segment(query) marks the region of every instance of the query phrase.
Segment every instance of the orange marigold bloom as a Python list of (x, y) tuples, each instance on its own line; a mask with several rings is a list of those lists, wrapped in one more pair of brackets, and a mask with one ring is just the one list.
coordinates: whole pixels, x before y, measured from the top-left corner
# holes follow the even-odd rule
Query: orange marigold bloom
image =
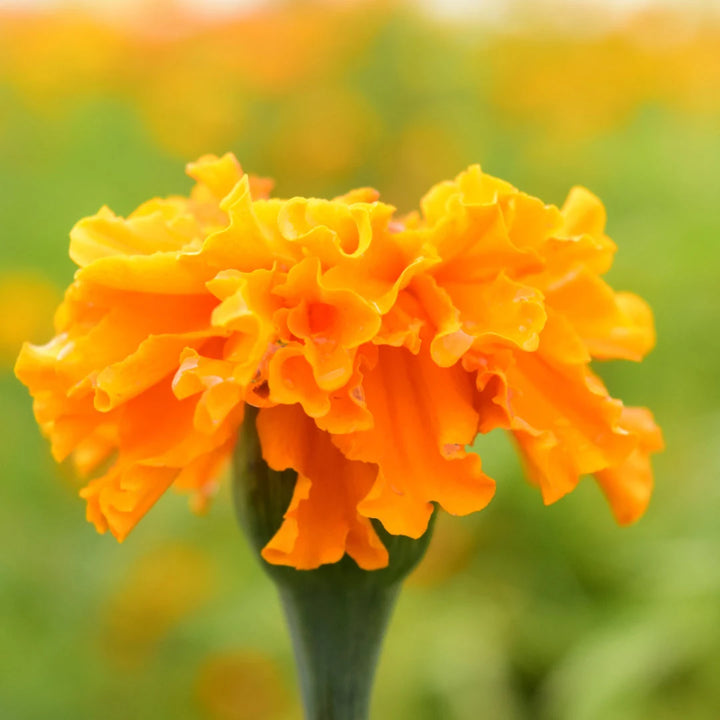
[(585, 189), (573, 188), (563, 208), (547, 205), (473, 166), (450, 182), (439, 183), (423, 198), (420, 212), (400, 218), (368, 188), (332, 200), (268, 198), (270, 182), (245, 175), (233, 155), (204, 157), (187, 168), (197, 184), (188, 198), (151, 199), (124, 220), (105, 208), (72, 229), (70, 252), (79, 269), (56, 315), (56, 336), (45, 346), (24, 345), (15, 370), (34, 396), (36, 417), (58, 461), (72, 454), (80, 473), (106, 468), (82, 490), (89, 521), (122, 540), (169, 486), (191, 492), (198, 507), (213, 494), (220, 469), (229, 459), (246, 404), (260, 408), (257, 423), (264, 459), (273, 470), (295, 469), (299, 477), (283, 525), (262, 552), (268, 562), (307, 569), (338, 561), (346, 552), (364, 569), (384, 567), (389, 557), (370, 520), (378, 519), (389, 532), (419, 538), (426, 530), (434, 502), (457, 516), (483, 509), (494, 494), (494, 483), (482, 470), (480, 457), (465, 450), (479, 434), (501, 427), (513, 433), (532, 478), (548, 504), (571, 491), (582, 474), (594, 473), (620, 523), (635, 521), (647, 506), (652, 482), (649, 454), (662, 448), (660, 432), (645, 408), (623, 408), (588, 367), (592, 357), (638, 360), (655, 344), (651, 313), (640, 297), (613, 291), (600, 277), (610, 266), (615, 246), (604, 234), (605, 216), (601, 203)]

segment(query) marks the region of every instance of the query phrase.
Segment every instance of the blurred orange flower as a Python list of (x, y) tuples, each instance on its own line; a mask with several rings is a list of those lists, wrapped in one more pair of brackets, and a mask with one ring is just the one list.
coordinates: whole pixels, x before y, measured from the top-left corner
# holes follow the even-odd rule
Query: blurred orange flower
[(79, 472), (89, 473), (106, 459), (110, 468), (81, 491), (90, 521), (122, 540), (169, 486), (192, 492), (200, 507), (213, 492), (220, 467), (229, 459), (246, 404), (260, 408), (257, 427), (266, 463), (275, 470), (297, 470), (296, 490), (281, 527), (262, 552), (267, 561), (307, 569), (338, 561), (346, 552), (365, 570), (386, 566), (389, 557), (370, 520), (378, 519), (389, 532), (417, 538), (425, 532), (434, 503), (459, 516), (485, 508), (494, 493), (494, 482), (482, 472), (480, 457), (465, 450), (478, 434), (502, 427), (514, 434), (529, 471), (549, 504), (573, 489), (582, 474), (595, 473), (620, 523), (633, 521), (645, 510), (652, 484), (649, 454), (661, 448), (660, 432), (646, 409), (622, 407), (588, 368), (592, 357), (639, 360), (655, 344), (651, 312), (638, 296), (614, 292), (600, 277), (610, 266), (615, 246), (604, 234), (604, 207), (589, 191), (576, 187), (560, 210), (472, 167), (451, 182), (438, 183), (422, 200), (421, 212), (400, 218), (368, 188), (332, 200), (268, 198), (269, 182), (245, 175), (233, 156), (206, 156), (187, 169), (197, 183), (190, 196), (150, 200), (124, 220), (106, 208), (75, 225), (69, 251), (79, 269), (56, 316), (56, 337), (44, 346), (25, 345), (15, 370), (35, 398), (35, 414), (59, 461), (73, 452)]
[[(170, 0), (116, 7), (109, 13), (65, 7), (40, 12), (0, 11), (0, 81), (16, 89), (33, 109), (45, 112), (75, 109), (79, 98), (117, 96), (132, 103), (161, 147), (183, 158), (198, 152), (198, 148), (226, 147), (239, 140), (246, 129), (246, 117), (259, 109), (269, 98), (286, 97), (294, 90), (304, 99), (308, 87), (321, 86), (346, 71), (352, 60), (365, 49), (392, 10), (368, 0), (355, 6), (313, 2), (274, 8), (258, 8), (225, 15), (219, 20), (188, 9), (187, 5)], [(308, 117), (299, 117), (301, 128), (290, 127), (295, 134), (313, 134), (312, 123), (320, 123), (316, 134), (333, 133), (339, 135), (335, 153), (320, 147), (324, 163), (340, 162), (353, 147), (359, 121), (353, 114), (359, 104), (367, 116), (366, 99), (351, 98), (346, 108), (344, 91), (320, 94)], [(337, 112), (350, 125), (349, 140), (342, 131), (343, 123), (333, 116)], [(290, 108), (290, 115), (304, 115), (302, 108)]]
[(203, 709), (212, 720), (270, 720), (287, 717), (290, 698), (285, 679), (276, 663), (268, 656), (255, 651), (244, 650), (218, 652), (207, 658), (200, 669), (196, 686), (197, 697)]

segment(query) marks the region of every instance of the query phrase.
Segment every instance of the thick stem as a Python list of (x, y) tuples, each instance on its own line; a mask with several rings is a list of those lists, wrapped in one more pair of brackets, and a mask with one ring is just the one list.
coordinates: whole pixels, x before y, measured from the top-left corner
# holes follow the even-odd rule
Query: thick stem
[(372, 685), (385, 631), (400, 588), (400, 583), (387, 586), (365, 581), (359, 573), (370, 574), (344, 559), (342, 569), (335, 565), (303, 573), (297, 582), (279, 584), (279, 591), (290, 629), (307, 720), (368, 720)]
[(423, 556), (430, 539), (431, 528), (419, 539), (390, 535), (374, 520), (373, 525), (389, 552), (388, 567), (372, 571), (363, 570), (347, 555), (339, 562), (312, 570), (300, 570), (268, 564), (259, 553), (279, 528), (291, 499), (297, 476), (292, 470), (272, 471), (263, 460), (255, 425), (257, 410), (249, 407), (236, 444), (233, 490), (238, 520), (257, 552), (262, 566), (277, 586), (290, 628), (307, 720), (367, 720), (373, 680), (384, 634), (403, 580)]

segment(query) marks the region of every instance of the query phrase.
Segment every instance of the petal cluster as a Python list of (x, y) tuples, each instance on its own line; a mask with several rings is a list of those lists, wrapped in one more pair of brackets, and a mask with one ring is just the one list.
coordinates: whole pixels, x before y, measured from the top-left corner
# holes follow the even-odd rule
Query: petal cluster
[(36, 417), (58, 461), (72, 455), (79, 473), (94, 476), (82, 490), (90, 522), (122, 540), (169, 487), (190, 492), (196, 509), (205, 506), (230, 455), (247, 404), (260, 408), (257, 425), (264, 458), (274, 470), (294, 469), (299, 477), (283, 524), (262, 552), (269, 562), (307, 569), (338, 561), (346, 552), (366, 570), (386, 566), (389, 557), (371, 522), (377, 519), (390, 533), (418, 537), (425, 533), (434, 502), (457, 516), (483, 509), (492, 498), (495, 482), (483, 472), (480, 457), (466, 449), (479, 434), (500, 428), (513, 434), (531, 477), (549, 504), (572, 490), (582, 475), (594, 473), (620, 523), (632, 522), (644, 512), (653, 485), (649, 455), (663, 446), (660, 432), (646, 408), (629, 408), (610, 396), (590, 367), (591, 358), (640, 360), (655, 342), (648, 305), (635, 295), (615, 292), (600, 276), (610, 267), (615, 246), (604, 234), (605, 216), (601, 203), (585, 189), (573, 188), (563, 208), (547, 205), (474, 167), (428, 191), (417, 212), (400, 217), (369, 188), (331, 199), (269, 197), (270, 181), (246, 175), (232, 155), (204, 157), (187, 168), (196, 185), (189, 196), (150, 200), (124, 219), (104, 208), (72, 229), (70, 255), (79, 268), (55, 317), (56, 336), (45, 346), (24, 345), (15, 373), (32, 391)]

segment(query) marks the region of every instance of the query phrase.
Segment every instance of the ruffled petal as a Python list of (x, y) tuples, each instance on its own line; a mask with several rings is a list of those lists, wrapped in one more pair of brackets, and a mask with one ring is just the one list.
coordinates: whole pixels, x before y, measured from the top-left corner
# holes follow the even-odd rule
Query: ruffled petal
[[(473, 441), (477, 432), (478, 416), (472, 404), (473, 378), (460, 367), (444, 369), (437, 367), (426, 353), (415, 356), (403, 349), (380, 347), (378, 364), (365, 376), (366, 403), (374, 418), (373, 429), (333, 437), (333, 441), (349, 459), (375, 463), (380, 467), (376, 486), (367, 503), (361, 503), (360, 511), (380, 520), (389, 531), (417, 537), (425, 530), (433, 502), (439, 502), (449, 513), (461, 515), (483, 508), (494, 494), (494, 482), (482, 472), (479, 457), (465, 453), (465, 446)], [(391, 492), (403, 500), (386, 502)]]
[(373, 222), (387, 222), (395, 208), (379, 203), (370, 204), (362, 202), (347, 203), (309, 198), (293, 198), (284, 205), (278, 216), (278, 226), (284, 237), (306, 248), (306, 252), (319, 260), (323, 267), (334, 266), (346, 258), (356, 258), (364, 255), (373, 240)]
[(300, 403), (307, 414), (311, 417), (322, 417), (330, 411), (330, 400), (327, 392), (319, 387), (313, 373), (313, 369), (307, 360), (304, 348), (300, 344), (295, 344), (279, 347), (271, 356), (268, 367), (268, 376), (269, 398), (276, 403), (289, 404)]
[(99, 260), (119, 255), (133, 257), (146, 256), (158, 252), (177, 252), (192, 240), (192, 236), (179, 233), (172, 228), (160, 212), (150, 214), (142, 213), (138, 216), (126, 219), (116, 216), (108, 207), (103, 207), (96, 215), (84, 219), (77, 223), (71, 231), (70, 258), (82, 269)]
[(139, 521), (170, 486), (178, 471), (174, 468), (148, 467), (134, 465), (125, 469), (115, 468), (106, 475), (93, 481), (81, 490), (80, 494), (87, 502), (87, 519), (94, 524), (99, 533), (103, 533), (109, 529), (121, 543)]
[(253, 202), (248, 176), (243, 176), (222, 201), (220, 207), (227, 215), (227, 222), (220, 228), (206, 237), (196, 261), (218, 271), (233, 269), (243, 272), (251, 272), (260, 268), (271, 269), (278, 259), (291, 264), (294, 260), (292, 252), (277, 234), (273, 235), (261, 218), (270, 210), (275, 217), (279, 208), (271, 201), (261, 201)]
[(650, 454), (658, 452), (664, 447), (661, 431), (655, 423), (651, 413), (646, 408), (624, 408), (621, 420), (622, 427), (636, 438), (637, 446), (626, 459), (614, 466), (596, 473), (596, 479), (607, 498), (616, 519), (622, 525), (631, 524), (641, 517), (648, 505), (653, 486), (653, 475), (650, 460)]
[(240, 383), (247, 384), (257, 375), (269, 348), (273, 346), (278, 334), (274, 319), (275, 314), (281, 305), (271, 291), (276, 279), (274, 270), (258, 270), (249, 274), (227, 271), (219, 273), (213, 280), (207, 283), (208, 289), (222, 301), (212, 312), (211, 321), (214, 326), (230, 335), (224, 346), (224, 358), (235, 365), (234, 376)]
[(178, 399), (183, 399), (200, 393), (194, 416), (194, 426), (202, 432), (211, 433), (219, 427), (234, 410), (242, 418), (245, 385), (237, 380), (233, 363), (210, 357), (204, 357), (187, 347), (181, 355), (179, 367), (173, 379), (172, 386), (173, 392)]
[(372, 339), (380, 328), (381, 322), (379, 313), (361, 296), (349, 289), (328, 289), (323, 282), (320, 264), (318, 258), (307, 258), (290, 270), (285, 283), (276, 287), (273, 291), (292, 307), (287, 316), (287, 326), (292, 335), (304, 340), (305, 353), (318, 386), (327, 391), (338, 389), (347, 383), (352, 373), (356, 348)]
[(93, 383), (95, 391), (94, 398), (95, 408), (103, 413), (115, 408), (140, 394), (162, 380), (168, 375), (174, 372), (180, 362), (181, 356), (186, 349), (200, 347), (208, 337), (212, 337), (216, 331), (207, 331), (181, 335), (154, 335), (141, 342), (137, 350), (122, 360), (106, 367), (98, 373)]
[(496, 275), (502, 270), (512, 275), (539, 270), (544, 266), (539, 254), (531, 247), (520, 247), (512, 240), (506, 218), (500, 206), (490, 199), (482, 204), (474, 204), (458, 195), (448, 199), (446, 214), (438, 219), (433, 227), (432, 240), (443, 263), (433, 272), (440, 283), (450, 279), (460, 280), (467, 283), (480, 282)]
[[(504, 366), (490, 362), (484, 372), (477, 377), (482, 379), (480, 402), (483, 409), (497, 407), (500, 411), (490, 410), (493, 425), (480, 428), (486, 431), (495, 427), (503, 427), (513, 431), (531, 480), (539, 486), (546, 504), (554, 502), (574, 488), (583, 474), (595, 473), (623, 462), (634, 449), (636, 442), (621, 422), (623, 404), (610, 397), (599, 379), (582, 365), (558, 366), (544, 360), (539, 353), (522, 353), (507, 360)], [(499, 379), (494, 384), (489, 379), (494, 376)]]
[(368, 492), (378, 469), (371, 464), (348, 461), (332, 443), (328, 434), (320, 431), (296, 404), (261, 410), (256, 421), (264, 458), (272, 469), (279, 471), (291, 468), (299, 472), (293, 498), (281, 527), (262, 552), (264, 558), (271, 563), (294, 566), (299, 569), (310, 569), (340, 560), (346, 552), (365, 570), (387, 566), (388, 554), (368, 520), (357, 512), (357, 502)]
[(373, 426), (374, 422), (373, 416), (367, 405), (363, 383), (365, 372), (377, 362), (376, 354), (371, 349), (365, 349), (359, 357), (353, 374), (346, 386), (329, 394), (329, 408), (326, 414), (314, 418), (316, 425), (322, 430), (335, 434), (344, 434), (369, 429)]
[(602, 359), (622, 358), (637, 361), (641, 360), (655, 344), (655, 334), (652, 313), (648, 305), (638, 297), (629, 293), (616, 293), (599, 277), (584, 272), (545, 291), (547, 305), (568, 321), (582, 339), (589, 353), (594, 357)]
[[(239, 163), (233, 154), (227, 153), (221, 157), (209, 154), (201, 157), (196, 161), (187, 164), (186, 173), (192, 178), (219, 202), (227, 195), (241, 179), (244, 174)], [(199, 188), (195, 188), (195, 192), (198, 192)]]
[(196, 201), (207, 202), (210, 197), (218, 203), (226, 197), (243, 177), (248, 177), (248, 185), (253, 199), (267, 198), (273, 186), (273, 180), (251, 176), (245, 176), (240, 164), (232, 153), (227, 153), (220, 157), (210, 154), (204, 156), (186, 166), (186, 171), (189, 176), (196, 180), (197, 184), (192, 193), (192, 197)]

